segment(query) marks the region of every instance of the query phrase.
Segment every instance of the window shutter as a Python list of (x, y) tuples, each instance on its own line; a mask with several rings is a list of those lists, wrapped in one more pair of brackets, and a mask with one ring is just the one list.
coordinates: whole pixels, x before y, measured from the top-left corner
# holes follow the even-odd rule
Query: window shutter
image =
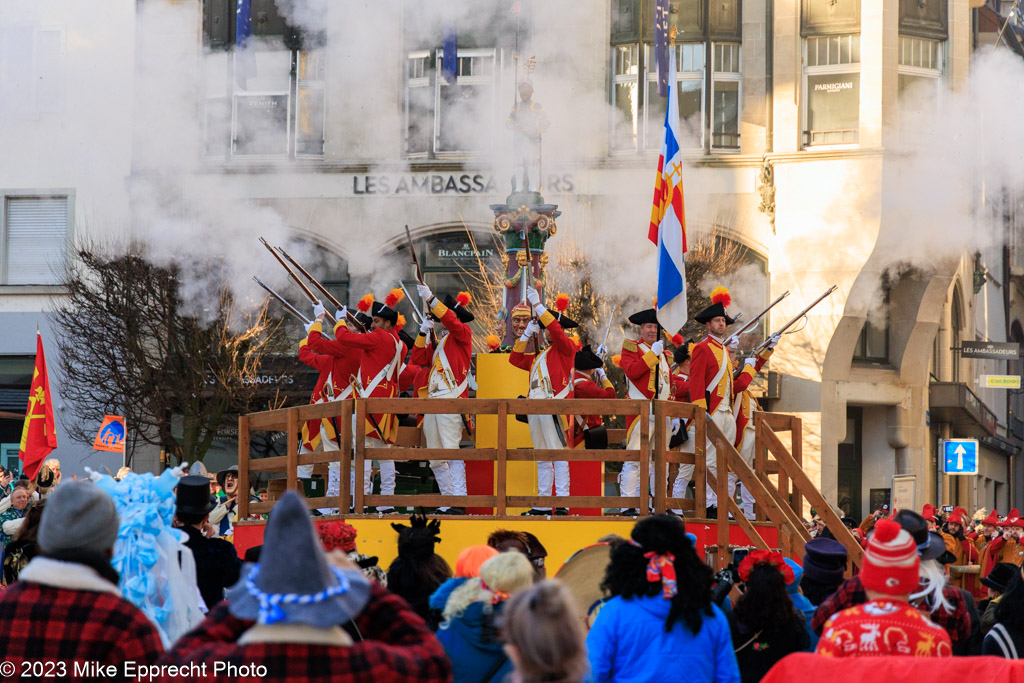
[(68, 206), (66, 197), (34, 197), (30, 198), (10, 198), (7, 204), (7, 248), (6, 259), (7, 271), (6, 284), (14, 285), (58, 284), (63, 281), (62, 273), (67, 257), (67, 212)]

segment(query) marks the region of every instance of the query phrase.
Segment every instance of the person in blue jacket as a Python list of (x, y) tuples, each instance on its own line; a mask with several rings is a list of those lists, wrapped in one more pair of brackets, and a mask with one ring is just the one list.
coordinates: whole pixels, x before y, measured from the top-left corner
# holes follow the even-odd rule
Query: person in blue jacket
[(793, 572), (795, 577), (794, 581), (786, 585), (786, 589), (790, 596), (796, 609), (800, 612), (805, 615), (806, 626), (810, 639), (810, 644), (806, 651), (814, 652), (816, 648), (819, 637), (815, 634), (811, 625), (811, 621), (816, 610), (816, 608), (800, 590), (800, 584), (803, 573), (803, 568), (795, 561), (789, 558), (785, 558), (786, 565), (789, 565)]
[(444, 618), (436, 634), (453, 666), (453, 683), (499, 683), (512, 673), (513, 667), (505, 651), (499, 633), (501, 616), (508, 598), (514, 593), (532, 585), (536, 576), (533, 566), (524, 554), (512, 551), (497, 554), (480, 566), (480, 577), (469, 578), (452, 592), (445, 605), (443, 614)]
[(610, 598), (603, 606), (587, 638), (592, 677), (595, 682), (615, 681), (625, 683), (656, 681), (685, 680), (689, 683), (724, 683), (741, 681), (728, 621), (711, 599), (712, 571), (698, 558), (681, 519), (668, 515), (654, 515), (638, 522), (633, 528), (630, 541), (619, 545), (613, 550), (602, 587)]

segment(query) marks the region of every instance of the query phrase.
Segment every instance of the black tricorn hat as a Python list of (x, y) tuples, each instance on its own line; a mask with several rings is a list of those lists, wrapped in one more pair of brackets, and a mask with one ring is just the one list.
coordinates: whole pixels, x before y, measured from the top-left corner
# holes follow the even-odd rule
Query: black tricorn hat
[(448, 309), (453, 311), (461, 322), (468, 323), (474, 320), (475, 316), (467, 310), (464, 306), (460, 304), (456, 298), (449, 294), (444, 297), (444, 304)]
[(409, 334), (403, 329), (398, 332), (398, 336), (401, 341), (405, 344), (408, 350), (412, 349), (415, 343), (415, 341), (410, 334)]
[(559, 324), (562, 329), (570, 329), (578, 327), (578, 323), (574, 321), (562, 313), (553, 311), (549, 311), (549, 312)]
[(690, 358), (689, 342), (685, 341), (673, 350), (673, 362), (676, 364), (681, 364)]
[(727, 289), (723, 287), (717, 287), (712, 290), (710, 298), (712, 303), (693, 318), (699, 323), (707, 323), (717, 317), (724, 317), (727, 325), (733, 324), (735, 320), (727, 314), (726, 308), (731, 304), (731, 296)]
[(656, 308), (651, 308), (633, 314), (629, 316), (628, 321), (633, 324), (640, 325), (648, 323), (658, 323)]
[(369, 328), (372, 323), (372, 317), (361, 311), (356, 311), (355, 316), (356, 320), (365, 327)]
[(574, 367), (579, 370), (590, 370), (602, 367), (604, 364), (603, 360), (587, 345), (575, 354)]
[(716, 317), (724, 317), (727, 325), (733, 324), (736, 321), (728, 315), (724, 306), (720, 303), (714, 303), (696, 315), (694, 318), (698, 323), (708, 323)]
[(176, 493), (176, 511), (181, 513), (195, 515), (204, 515), (208, 513), (215, 507), (210, 494), (210, 479), (197, 475), (190, 475), (182, 478), (178, 481)]
[(397, 324), (398, 318), (398, 312), (381, 302), (374, 301), (371, 308), (372, 317), (379, 317), (394, 324)]

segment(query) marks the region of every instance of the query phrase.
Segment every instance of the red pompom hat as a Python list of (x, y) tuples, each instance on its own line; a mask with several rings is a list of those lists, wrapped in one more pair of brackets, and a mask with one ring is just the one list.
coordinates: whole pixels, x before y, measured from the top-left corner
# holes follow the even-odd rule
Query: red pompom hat
[(873, 533), (870, 537), (864, 555), (863, 565), (860, 576), (865, 588), (876, 592), (895, 596), (908, 595), (917, 589), (919, 584), (919, 558), (913, 537), (896, 522), (888, 520), (881, 520), (875, 524)]

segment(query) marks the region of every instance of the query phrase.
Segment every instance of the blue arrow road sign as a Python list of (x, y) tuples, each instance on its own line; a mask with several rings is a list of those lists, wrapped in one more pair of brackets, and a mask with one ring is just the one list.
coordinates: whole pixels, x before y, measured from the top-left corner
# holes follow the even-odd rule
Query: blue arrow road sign
[(974, 439), (950, 439), (944, 441), (942, 449), (943, 459), (943, 472), (950, 475), (976, 475), (978, 471), (978, 441)]

